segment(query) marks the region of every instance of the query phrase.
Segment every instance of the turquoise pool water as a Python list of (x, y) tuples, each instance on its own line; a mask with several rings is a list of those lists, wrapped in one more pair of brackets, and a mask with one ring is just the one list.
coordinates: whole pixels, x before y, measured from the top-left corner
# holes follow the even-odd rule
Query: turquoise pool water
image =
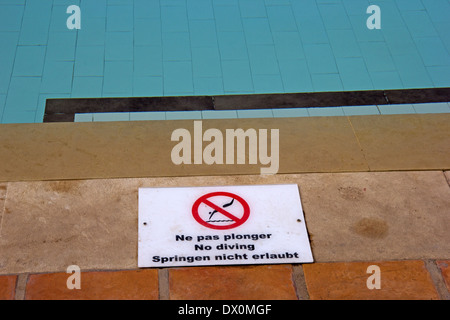
[[(0, 123), (42, 122), (46, 98), (71, 98), (245, 94), (368, 90), (450, 87), (450, 0), (190, 0), (0, 0)], [(78, 5), (81, 10), (81, 30), (69, 30), (66, 25), (68, 5)], [(365, 12), (370, 4), (377, 4), (381, 10), (381, 29), (369, 30), (365, 21), (371, 16)]]

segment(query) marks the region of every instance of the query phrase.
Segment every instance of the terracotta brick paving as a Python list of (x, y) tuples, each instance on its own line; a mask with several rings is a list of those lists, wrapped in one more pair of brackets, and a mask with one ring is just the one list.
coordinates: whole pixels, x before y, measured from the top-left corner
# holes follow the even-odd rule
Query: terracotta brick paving
[(442, 261), (437, 261), (437, 264), (440, 269), (444, 279), (448, 291), (450, 292), (450, 260), (446, 260)]
[(174, 269), (169, 271), (170, 290), (170, 299), (185, 299), (202, 300), (206, 299), (221, 300), (229, 299), (232, 300), (288, 300), (297, 299), (294, 287), (292, 281), (292, 269), (290, 265), (271, 265), (267, 266), (247, 267), (214, 267), (186, 268)]
[(65, 273), (39, 274), (30, 275), (27, 285), (25, 299), (48, 300), (58, 299), (59, 300), (118, 300), (139, 299), (151, 300), (158, 299), (158, 279), (157, 270), (152, 270), (112, 271), (96, 272), (81, 272), (80, 277), (81, 289), (68, 289), (66, 283), (71, 274)]
[[(304, 274), (299, 278), (298, 270), (289, 265), (234, 266), (214, 267), (169, 268), (165, 278), (158, 274), (162, 270), (154, 269), (147, 269), (116, 271), (101, 271), (81, 272), (81, 289), (68, 289), (66, 284), (71, 273), (24, 274), (21, 279), (27, 279), (24, 298), (37, 300), (54, 299), (96, 299), (100, 300), (119, 299), (139, 299), (154, 300), (164, 297), (174, 300), (294, 300), (303, 295), (297, 293), (307, 291), (311, 300), (322, 299), (385, 299), (389, 300), (400, 299), (442, 299), (442, 291), (436, 289), (437, 282), (445, 290), (444, 282), (450, 291), (450, 260), (440, 260), (432, 262), (440, 273), (438, 278), (432, 276), (427, 269), (425, 261), (417, 260), (401, 261), (319, 263), (301, 265)], [(16, 294), (17, 275), (0, 276), (0, 300), (14, 299)], [(367, 289), (368, 278), (375, 275), (366, 271), (371, 264), (380, 267), (380, 289)]]
[(15, 295), (15, 289), (17, 278), (17, 276), (0, 276), (0, 300), (13, 300)]
[[(360, 299), (381, 300), (390, 300), (403, 299), (413, 300), (422, 299), (426, 300), (433, 299), (439, 299), (438, 294), (423, 261), (397, 261), (393, 262), (372, 262), (328, 263), (319, 263), (303, 266), (309, 294), (311, 299), (323, 299), (346, 300)], [(372, 276), (374, 272), (367, 273), (368, 267), (372, 265), (379, 266), (380, 274), (380, 289), (375, 288), (369, 289), (367, 285), (368, 278)]]

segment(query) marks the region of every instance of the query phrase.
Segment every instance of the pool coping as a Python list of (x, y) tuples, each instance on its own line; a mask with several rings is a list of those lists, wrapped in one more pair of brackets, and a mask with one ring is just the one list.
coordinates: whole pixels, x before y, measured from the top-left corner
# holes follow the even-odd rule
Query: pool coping
[[(172, 140), (173, 131), (182, 127), (191, 133), (195, 130), (193, 120), (154, 120), (148, 121), (91, 122), (81, 123), (0, 124), (0, 156), (2, 163), (0, 170), (0, 181), (70, 180), (76, 179), (155, 177), (260, 174), (260, 170), (268, 165), (256, 164), (188, 164), (175, 165), (171, 159), (171, 153), (177, 142)], [(316, 173), (432, 170), (450, 170), (450, 113), (438, 114), (375, 115), (330, 117), (243, 119), (223, 119), (201, 120), (203, 131), (213, 128), (224, 132), (228, 129), (268, 129), (279, 129), (279, 174), (300, 173)]]
[(425, 88), (423, 89), (388, 90), (354, 91), (330, 92), (296, 93), (264, 94), (206, 96), (183, 96), (149, 97), (105, 98), (73, 98), (47, 99), (43, 122), (74, 122), (75, 114), (88, 113), (135, 112), (162, 111), (188, 111), (221, 110), (266, 109), (331, 107), (377, 105), (406, 104), (421, 103), (450, 102), (450, 88)]

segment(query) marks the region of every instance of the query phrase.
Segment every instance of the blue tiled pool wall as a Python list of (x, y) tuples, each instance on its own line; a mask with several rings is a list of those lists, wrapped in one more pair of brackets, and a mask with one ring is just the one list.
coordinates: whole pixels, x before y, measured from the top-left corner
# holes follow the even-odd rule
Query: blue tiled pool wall
[[(64, 98), (203, 95), (340, 91), (450, 87), (450, 0), (172, 0), (0, 0), (0, 121), (4, 123), (17, 122), (42, 122), (46, 98)], [(366, 26), (367, 8), (372, 3), (381, 7), (382, 30), (369, 30)], [(81, 8), (81, 30), (70, 30), (66, 28), (67, 6), (76, 4)]]

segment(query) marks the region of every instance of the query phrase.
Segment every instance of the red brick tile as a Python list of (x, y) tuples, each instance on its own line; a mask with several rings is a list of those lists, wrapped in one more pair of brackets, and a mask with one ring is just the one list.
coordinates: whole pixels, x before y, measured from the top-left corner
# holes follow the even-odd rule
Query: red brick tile
[(254, 300), (297, 299), (294, 286), (292, 280), (292, 269), (290, 265), (270, 265), (268, 266), (244, 266), (214, 267), (204, 267), (171, 269), (169, 272), (170, 294), (170, 299), (215, 300), (241, 300), (245, 299)]
[(15, 289), (17, 278), (17, 276), (0, 276), (0, 300), (13, 300), (15, 295)]
[[(303, 265), (306, 282), (309, 294), (311, 299), (331, 299), (342, 300), (365, 299), (376, 300), (380, 299), (393, 300), (398, 300), (439, 299), (438, 294), (423, 261), (398, 261), (394, 262), (362, 262), (340, 263), (319, 263)], [(369, 265), (376, 265), (380, 267), (381, 289), (368, 289), (366, 282), (373, 273), (366, 273)]]
[(150, 270), (114, 271), (92, 272), (81, 272), (81, 289), (68, 289), (66, 283), (71, 274), (65, 273), (39, 274), (30, 275), (27, 285), (25, 299), (44, 300), (125, 300), (133, 299), (136, 300), (145, 300), (158, 299), (158, 277), (157, 270)]
[(447, 289), (450, 293), (450, 260), (444, 260), (442, 261), (437, 261), (437, 264), (440, 269), (446, 284), (447, 288)]

